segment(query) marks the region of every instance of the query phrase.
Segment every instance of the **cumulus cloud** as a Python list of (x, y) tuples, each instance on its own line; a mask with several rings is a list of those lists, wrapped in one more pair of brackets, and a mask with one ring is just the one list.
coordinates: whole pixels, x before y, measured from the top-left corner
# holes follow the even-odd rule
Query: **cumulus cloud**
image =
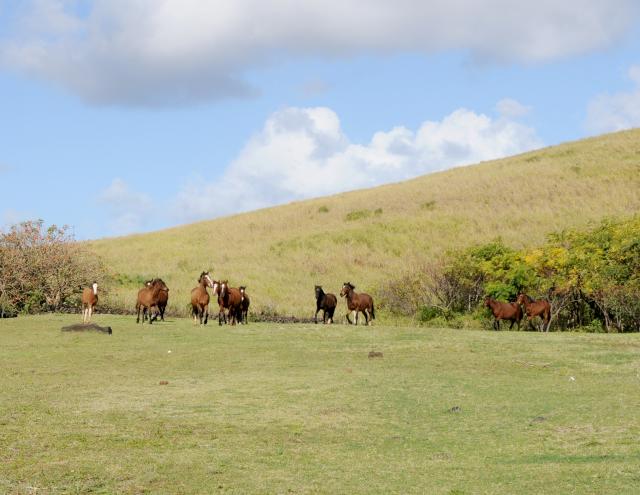
[(177, 197), (174, 209), (182, 214), (182, 220), (205, 218), (264, 207), (289, 201), (319, 196), (407, 179), (430, 172), (510, 155), (539, 147), (543, 145), (533, 129), (512, 119), (501, 116), (494, 118), (465, 109), (458, 109), (440, 121), (425, 121), (416, 131), (402, 126), (385, 131), (376, 132), (367, 144), (352, 143), (342, 131), (338, 115), (328, 107), (310, 108), (286, 108), (271, 115), (260, 132), (250, 139), (220, 179), (209, 183), (199, 181), (186, 185)]
[(147, 225), (153, 212), (153, 202), (149, 196), (143, 193), (133, 191), (126, 182), (119, 178), (115, 178), (112, 182), (99, 196), (99, 202), (107, 208), (107, 212), (110, 219), (109, 228), (113, 234), (122, 235), (139, 231)]
[(640, 8), (635, 0), (544, 0), (514, 2), (510, 0), (396, 0), (308, 0), (301, 2), (286, 0), (156, 0), (29, 0), (7, 17), (10, 28), (0, 42), (0, 60), (3, 64), (58, 83), (91, 102), (110, 104), (153, 105), (185, 104), (203, 100), (247, 96), (257, 91), (244, 80), (247, 71), (278, 60), (308, 57), (339, 57), (376, 53), (463, 51), (475, 59), (503, 62), (542, 62), (582, 53), (608, 46), (623, 35), (637, 18)]
[(628, 76), (635, 86), (631, 91), (611, 94), (601, 94), (592, 99), (588, 106), (586, 126), (589, 131), (595, 133), (599, 133), (612, 132), (640, 126), (640, 66), (632, 66), (628, 72)]

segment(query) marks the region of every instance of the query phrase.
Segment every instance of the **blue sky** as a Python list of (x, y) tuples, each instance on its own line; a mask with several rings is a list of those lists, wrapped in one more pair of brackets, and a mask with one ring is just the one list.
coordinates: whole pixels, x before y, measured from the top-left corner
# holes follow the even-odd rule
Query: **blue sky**
[(450, 167), (513, 154), (547, 145), (640, 125), (640, 7), (632, 0), (583, 0), (520, 2), (501, 0), (396, 1), (362, 0), (287, 1), (115, 0), (0, 1), (0, 226), (38, 217), (49, 223), (70, 224), (79, 240), (147, 231), (281, 203), (401, 180)]

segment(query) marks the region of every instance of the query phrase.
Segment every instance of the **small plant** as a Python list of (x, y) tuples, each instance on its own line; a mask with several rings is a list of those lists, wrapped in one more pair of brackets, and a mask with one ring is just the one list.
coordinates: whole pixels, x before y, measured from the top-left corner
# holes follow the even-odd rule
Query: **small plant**
[(429, 211), (433, 211), (435, 208), (436, 201), (435, 200), (431, 200), (421, 204), (420, 207), (422, 210)]
[(345, 217), (346, 222), (347, 221), (354, 221), (364, 219), (370, 217), (372, 213), (370, 210), (364, 209), (362, 210), (357, 210), (349, 212)]
[(329, 212), (329, 208), (325, 205), (323, 205), (318, 208), (318, 213), (327, 213)]

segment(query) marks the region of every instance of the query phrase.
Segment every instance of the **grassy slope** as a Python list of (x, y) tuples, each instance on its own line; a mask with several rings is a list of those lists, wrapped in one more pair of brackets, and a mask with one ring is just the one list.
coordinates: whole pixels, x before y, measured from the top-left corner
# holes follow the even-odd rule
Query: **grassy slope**
[[(114, 335), (61, 333), (60, 326), (78, 321), (78, 316), (54, 315), (0, 321), (0, 493), (9, 493), (350, 493), (517, 494), (536, 493), (637, 493), (640, 477), (638, 394), (639, 335), (542, 334), (531, 332), (482, 332), (405, 328), (259, 324), (246, 327), (194, 327), (186, 319), (140, 328), (128, 317), (98, 315), (96, 322), (114, 327)], [(383, 352), (383, 359), (367, 359), (371, 347)]]
[[(627, 216), (640, 210), (640, 129), (552, 147), (509, 158), (429, 175), (405, 182), (277, 207), (142, 235), (96, 241), (90, 243), (115, 272), (146, 277), (161, 275), (172, 289), (170, 303), (174, 307), (184, 308), (200, 270), (212, 267), (214, 276), (228, 279), (235, 285), (247, 284), (256, 308), (270, 307), (289, 313), (307, 316), (313, 312), (313, 284), (320, 283), (329, 291), (338, 291), (343, 281), (350, 280), (361, 290), (374, 292), (384, 280), (448, 249), (489, 240), (499, 236), (515, 247), (540, 242), (549, 231), (576, 226), (585, 226), (606, 216)], [(132, 284), (115, 292), (113, 299), (129, 306), (133, 304), (138, 285)], [(349, 220), (347, 215), (367, 209), (369, 217)]]

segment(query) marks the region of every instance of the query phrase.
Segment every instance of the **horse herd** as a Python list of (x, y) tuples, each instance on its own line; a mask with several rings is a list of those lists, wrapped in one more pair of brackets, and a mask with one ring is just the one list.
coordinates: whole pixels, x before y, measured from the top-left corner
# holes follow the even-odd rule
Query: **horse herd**
[[(198, 285), (191, 290), (190, 306), (194, 324), (208, 324), (210, 304), (212, 295), (218, 303), (218, 324), (228, 323), (232, 325), (247, 323), (250, 298), (246, 290), (246, 286), (230, 287), (227, 280), (213, 280), (208, 271), (203, 271), (198, 278)], [(151, 325), (158, 317), (163, 321), (170, 290), (160, 277), (145, 282), (144, 287), (138, 291), (136, 303), (136, 323), (144, 323), (147, 319)], [(363, 313), (366, 325), (370, 325), (375, 316), (373, 299), (369, 294), (355, 292), (355, 286), (349, 282), (345, 282), (340, 293), (340, 297), (345, 297), (348, 310), (346, 317), (349, 324), (358, 324), (358, 314)], [(332, 323), (338, 300), (334, 294), (324, 292), (321, 286), (315, 285), (316, 307), (314, 322), (317, 323), (318, 312), (323, 309), (323, 323)], [(83, 323), (88, 324), (98, 300), (98, 284), (94, 281), (91, 286), (83, 289), (81, 298), (83, 314)], [(349, 318), (350, 314), (354, 317), (354, 322)], [(210, 295), (208, 289), (213, 293)]]
[[(191, 290), (191, 313), (195, 324), (207, 324), (209, 317), (209, 306), (211, 297), (207, 289), (211, 289), (213, 297), (217, 298), (218, 308), (218, 324), (228, 323), (232, 325), (247, 323), (250, 299), (245, 286), (229, 287), (228, 280), (213, 280), (207, 271), (203, 271), (198, 279), (198, 285)], [(551, 315), (551, 305), (546, 299), (534, 300), (524, 293), (519, 293), (515, 302), (503, 302), (487, 297), (484, 303), (492, 312), (494, 317), (493, 328), (499, 330), (501, 320), (511, 321), (510, 330), (516, 322), (519, 330), (523, 314), (523, 306), (529, 322), (536, 317), (540, 317), (542, 321), (542, 331), (549, 331)], [(137, 323), (143, 323), (148, 319), (150, 324), (159, 317), (164, 322), (164, 315), (168, 300), (169, 289), (161, 278), (155, 278), (146, 282), (143, 288), (139, 290), (136, 303)], [(348, 311), (345, 316), (348, 323), (357, 325), (359, 312), (363, 314), (366, 325), (370, 325), (375, 318), (374, 299), (366, 293), (356, 293), (354, 284), (345, 281), (339, 295), (345, 298)], [(337, 297), (331, 293), (325, 293), (321, 286), (315, 285), (316, 308), (314, 319), (316, 324), (318, 312), (323, 311), (322, 322), (332, 324), (337, 304)], [(98, 300), (98, 285), (95, 281), (90, 287), (84, 288), (82, 295), (83, 323), (89, 323), (94, 308)]]
[(534, 300), (524, 293), (519, 293), (515, 302), (501, 302), (489, 297), (486, 298), (484, 305), (491, 309), (494, 317), (493, 328), (498, 331), (500, 320), (506, 320), (511, 322), (509, 329), (513, 327), (515, 322), (520, 330), (520, 323), (523, 317), (523, 306), (529, 322), (536, 317), (540, 317), (542, 321), (541, 331), (548, 332), (550, 324), (551, 314), (551, 305), (546, 299)]

